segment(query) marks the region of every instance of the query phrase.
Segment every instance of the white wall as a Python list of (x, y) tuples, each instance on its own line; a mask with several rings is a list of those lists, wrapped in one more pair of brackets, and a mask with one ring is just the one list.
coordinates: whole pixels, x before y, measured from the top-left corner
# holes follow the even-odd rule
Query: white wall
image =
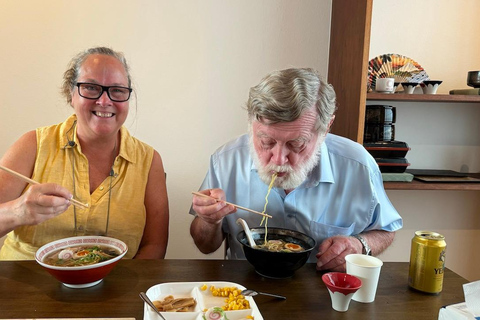
[[(446, 0), (401, 1), (387, 0), (375, 0), (373, 6), (370, 58), (387, 53), (396, 53), (409, 57), (417, 62), (425, 69), (432, 80), (443, 80), (437, 93), (448, 94), (450, 90), (470, 88), (466, 85), (467, 71), (480, 69), (480, 45), (475, 34), (476, 29), (472, 26), (480, 13), (480, 2), (473, 0), (450, 1)], [(388, 191), (389, 197), (404, 219), (404, 228), (398, 232), (394, 245), (384, 253), (383, 259), (408, 261), (411, 238), (416, 230), (426, 229), (439, 232), (445, 235), (447, 244), (446, 266), (470, 280), (480, 280), (480, 252), (476, 247), (480, 241), (480, 193), (472, 191)], [(411, 164), (410, 168), (428, 168), (447, 169), (465, 172), (480, 172), (480, 166), (480, 104), (384, 102), (397, 107), (396, 139), (407, 142), (411, 148), (406, 157)], [(379, 104), (373, 100), (367, 104)]]
[(132, 112), (126, 124), (133, 135), (155, 147), (163, 157), (166, 170), (171, 214), (170, 237), (167, 258), (221, 258), (220, 252), (209, 256), (202, 255), (194, 245), (189, 234), (191, 193), (198, 189), (206, 172), (210, 154), (224, 142), (246, 131), (246, 114), (243, 108), (250, 87), (258, 83), (263, 76), (276, 69), (307, 66), (315, 68), (325, 75), (327, 70), (331, 1), (247, 0), (226, 1), (222, 0), (197, 1), (193, 0), (148, 0), (140, 1), (118, 0), (96, 1), (90, 0), (74, 1), (52, 0), (39, 2), (35, 0), (17, 1), (0, 0), (0, 156), (23, 133), (34, 128), (63, 121), (72, 111), (60, 97), (59, 92), (63, 73), (70, 58), (79, 51), (91, 46), (104, 45), (124, 52), (131, 65), (137, 96), (138, 112)]

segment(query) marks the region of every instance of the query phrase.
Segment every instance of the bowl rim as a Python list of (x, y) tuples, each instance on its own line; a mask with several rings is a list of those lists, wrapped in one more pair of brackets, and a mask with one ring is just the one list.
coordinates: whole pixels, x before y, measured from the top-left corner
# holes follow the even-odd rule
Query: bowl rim
[[(359, 289), (362, 285), (363, 284), (361, 279), (358, 277), (354, 275), (342, 272), (328, 272), (322, 275), (322, 280), (325, 284), (326, 285), (331, 286), (335, 288), (342, 289)], [(328, 283), (326, 279), (330, 276), (334, 276), (332, 275), (340, 275), (348, 277), (356, 280), (359, 284), (358, 286), (354, 286), (346, 288), (347, 287), (341, 287), (329, 282)]]
[[(267, 230), (267, 234), (269, 231), (278, 230), (284, 230), (297, 233), (303, 236), (308, 238), (313, 241), (313, 243), (312, 247), (301, 251), (295, 252), (271, 252), (272, 253), (277, 253), (294, 254), (303, 253), (311, 251), (317, 246), (317, 241), (312, 237), (300, 231), (295, 230), (286, 228), (278, 227), (268, 227)], [(244, 231), (243, 229), (238, 232), (236, 236), (236, 240), (243, 246), (246, 246), (253, 249), (248, 243), (246, 244), (242, 243), (239, 238), (241, 233), (245, 233), (245, 229)], [(260, 229), (264, 230), (264, 227), (258, 226), (260, 227), (251, 227), (249, 228), (251, 231), (256, 229)], [(264, 251), (266, 252), (270, 252), (270, 251)]]
[(439, 84), (439, 85), (444, 81), (442, 80), (425, 80), (420, 84), (424, 83), (422, 84), (433, 84), (431, 85)]
[[(58, 270), (63, 271), (75, 271), (92, 269), (101, 267), (116, 262), (124, 257), (128, 250), (128, 246), (122, 241), (118, 239), (110, 237), (102, 236), (76, 236), (72, 237), (64, 238), (52, 241), (42, 246), (36, 251), (35, 256), (35, 260), (42, 266), (48, 269)], [(116, 242), (125, 248), (123, 249), (119, 255), (111, 259), (102, 262), (89, 265), (68, 267), (62, 266), (55, 266), (44, 263), (40, 257), (40, 254), (47, 248), (53, 245), (57, 245), (64, 242), (79, 240), (80, 239), (85, 239), (89, 240), (97, 239), (101, 239), (104, 241)], [(52, 251), (64, 248), (73, 246), (75, 244), (70, 244), (66, 243), (65, 245), (60, 245), (51, 250), (43, 255), (42, 258)], [(107, 243), (100, 243), (103, 245), (113, 246)]]
[(403, 86), (416, 86), (419, 84), (416, 82), (401, 82), (400, 84)]

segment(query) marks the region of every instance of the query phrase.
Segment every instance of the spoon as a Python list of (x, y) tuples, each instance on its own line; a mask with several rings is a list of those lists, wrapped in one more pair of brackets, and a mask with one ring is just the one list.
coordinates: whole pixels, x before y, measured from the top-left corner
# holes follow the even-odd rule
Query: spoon
[(284, 296), (267, 293), (259, 292), (253, 290), (247, 289), (245, 290), (244, 290), (240, 293), (244, 296), (255, 296), (259, 294), (264, 295), (275, 297), (281, 299), (286, 300), (286, 297)]
[(241, 219), (243, 218), (238, 218), (236, 222), (238, 224), (242, 226), (245, 232), (247, 239), (249, 243), (252, 248), (256, 248), (257, 246), (254, 240), (249, 227), (245, 220)]
[(144, 292), (140, 292), (139, 297), (146, 303), (159, 315), (161, 319), (166, 320), (164, 316), (161, 313), (155, 306), (153, 303)]

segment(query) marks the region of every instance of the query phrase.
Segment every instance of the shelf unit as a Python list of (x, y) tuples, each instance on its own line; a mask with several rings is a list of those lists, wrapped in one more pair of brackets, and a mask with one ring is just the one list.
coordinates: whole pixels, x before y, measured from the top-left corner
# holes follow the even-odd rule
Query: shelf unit
[[(427, 183), (415, 180), (411, 182), (384, 182), (385, 189), (388, 190), (448, 190), (471, 191), (480, 191), (480, 183), (473, 182), (457, 183)], [(480, 172), (475, 174), (470, 174), (470, 176), (480, 179)]]
[[(415, 94), (404, 94), (400, 93), (396, 94), (368, 93), (367, 96), (367, 101), (387, 101), (410, 102), (434, 102), (457, 103), (478, 103), (480, 106), (480, 96), (476, 95), (457, 95), (437, 94), (433, 95)], [(414, 181), (408, 183), (404, 182), (385, 182), (384, 185), (386, 190), (461, 190), (480, 191), (480, 183), (467, 182), (465, 183), (426, 183), (414, 180)], [(480, 174), (469, 174), (473, 177), (480, 178)]]
[(434, 102), (467, 103), (480, 103), (480, 95), (459, 95), (437, 94), (407, 94), (399, 93), (393, 94), (371, 93), (367, 93), (367, 101), (394, 101), (417, 102)]
[[(436, 94), (432, 95), (416, 94), (390, 94), (366, 93), (367, 84), (371, 21), (373, 0), (332, 0), (331, 29), (328, 74), (327, 81), (332, 84), (337, 94), (337, 102), (338, 108), (331, 132), (348, 138), (362, 144), (363, 141), (366, 101), (400, 101), (421, 103), (426, 102), (480, 103), (480, 96), (472, 95), (456, 95)], [(384, 183), (386, 189), (393, 190), (469, 190), (480, 191), (480, 183), (426, 183), (414, 180), (413, 182), (388, 182)], [(471, 175), (480, 178), (480, 173)]]

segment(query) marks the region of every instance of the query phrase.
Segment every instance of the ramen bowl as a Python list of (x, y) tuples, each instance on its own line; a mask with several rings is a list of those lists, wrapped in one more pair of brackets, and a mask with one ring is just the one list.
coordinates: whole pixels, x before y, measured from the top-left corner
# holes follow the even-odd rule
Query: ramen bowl
[[(72, 288), (86, 288), (94, 286), (100, 283), (110, 272), (118, 262), (126, 254), (128, 249), (125, 243), (117, 239), (101, 236), (78, 236), (57, 240), (49, 243), (39, 248), (35, 255), (35, 260), (50, 274), (66, 286)], [(47, 259), (56, 252), (69, 248), (79, 247), (80, 246), (86, 248), (95, 246), (115, 251), (118, 255), (108, 260), (86, 265), (64, 266), (53, 265), (46, 263)]]
[[(237, 239), (242, 245), (245, 256), (248, 262), (254, 267), (256, 272), (260, 275), (269, 278), (285, 278), (292, 277), (294, 273), (306, 263), (312, 251), (316, 245), (316, 241), (309, 236), (300, 232), (288, 229), (268, 227), (267, 232), (267, 240), (282, 240), (285, 242), (300, 245), (304, 250), (293, 252), (273, 252), (262, 249), (252, 248), (249, 244), (244, 229), (237, 234)], [(265, 236), (265, 227), (259, 227), (257, 228), (250, 228), (254, 241), (258, 244), (263, 244)]]

